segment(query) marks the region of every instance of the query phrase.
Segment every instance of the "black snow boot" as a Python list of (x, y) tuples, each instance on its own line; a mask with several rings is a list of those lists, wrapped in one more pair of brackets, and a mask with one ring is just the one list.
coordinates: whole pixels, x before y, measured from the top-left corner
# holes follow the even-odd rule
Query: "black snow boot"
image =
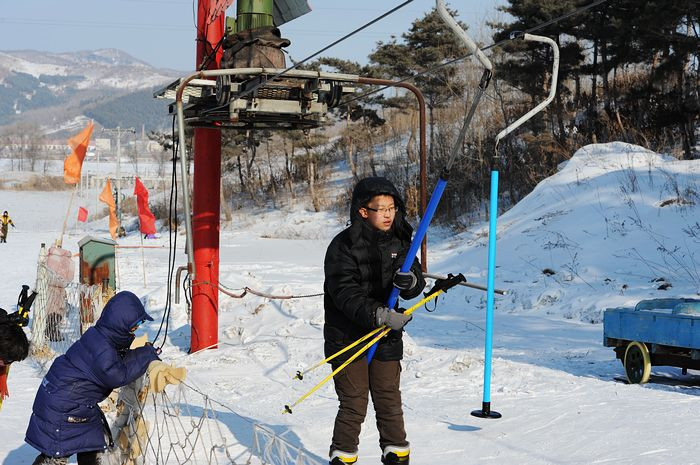
[(333, 450), (331, 454), (331, 461), (328, 463), (331, 465), (349, 465), (357, 463), (357, 457), (356, 453), (350, 453), (342, 451), (337, 450)]
[(387, 446), (384, 449), (381, 460), (384, 465), (408, 465), (409, 461), (410, 449), (406, 447)]

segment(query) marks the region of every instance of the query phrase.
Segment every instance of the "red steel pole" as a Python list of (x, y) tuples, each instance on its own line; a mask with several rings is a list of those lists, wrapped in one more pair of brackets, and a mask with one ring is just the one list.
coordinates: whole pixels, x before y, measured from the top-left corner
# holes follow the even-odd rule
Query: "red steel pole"
[[(190, 353), (207, 348), (215, 348), (218, 342), (218, 295), (219, 261), (220, 203), (221, 156), (221, 135), (218, 129), (196, 128), (194, 132), (194, 163), (192, 209), (194, 259), (196, 276), (192, 286), (192, 317)], [(224, 11), (209, 25), (211, 0), (198, 0), (197, 29), (196, 66), (197, 70), (207, 61), (206, 69), (218, 69), (222, 53), (221, 47), (212, 59), (207, 59), (223, 36), (225, 29), (225, 16)]]

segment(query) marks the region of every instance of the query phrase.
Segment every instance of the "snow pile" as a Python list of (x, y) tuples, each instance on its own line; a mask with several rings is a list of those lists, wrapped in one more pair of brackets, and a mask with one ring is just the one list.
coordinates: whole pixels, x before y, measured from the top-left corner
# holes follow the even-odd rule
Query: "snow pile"
[[(692, 296), (700, 291), (700, 225), (698, 221), (700, 198), (700, 164), (696, 161), (679, 161), (623, 142), (583, 147), (551, 177), (541, 182), (528, 196), (498, 219), (497, 281), (499, 286), (511, 290), (510, 296), (502, 299), (501, 310), (518, 313), (551, 314), (594, 323), (601, 322), (603, 308), (621, 305), (634, 305), (639, 299), (670, 296)], [(485, 282), (485, 271), (481, 266), (485, 261), (488, 231), (485, 226), (461, 235), (449, 243), (438, 246), (441, 263), (436, 267), (442, 271), (468, 271), (472, 280)], [(480, 267), (475, 271), (469, 268), (475, 265)]]

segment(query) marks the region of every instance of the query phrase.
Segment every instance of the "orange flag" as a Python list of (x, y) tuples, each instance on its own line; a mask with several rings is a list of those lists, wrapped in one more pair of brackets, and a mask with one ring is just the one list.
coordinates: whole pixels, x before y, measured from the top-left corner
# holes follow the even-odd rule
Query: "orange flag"
[(112, 239), (116, 241), (117, 235), (117, 230), (119, 226), (119, 222), (116, 213), (116, 206), (112, 192), (111, 183), (109, 179), (107, 179), (105, 186), (98, 199), (109, 207), (110, 213), (109, 228)]
[(80, 182), (80, 178), (82, 165), (84, 159), (88, 148), (90, 139), (93, 129), (94, 123), (90, 122), (87, 127), (78, 134), (67, 140), (72, 152), (64, 161), (64, 182), (67, 184), (76, 184)]

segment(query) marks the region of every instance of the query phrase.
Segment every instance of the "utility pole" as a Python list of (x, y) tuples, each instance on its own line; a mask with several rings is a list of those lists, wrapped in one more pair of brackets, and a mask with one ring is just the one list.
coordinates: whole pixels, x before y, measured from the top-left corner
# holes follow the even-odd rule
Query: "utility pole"
[(122, 222), (121, 207), (121, 171), (120, 167), (121, 151), (121, 137), (122, 133), (128, 133), (135, 134), (135, 130), (133, 127), (129, 128), (122, 128), (118, 126), (115, 128), (110, 129), (104, 128), (103, 131), (108, 134), (116, 134), (117, 149), (116, 158), (116, 197), (115, 201), (117, 217), (120, 223)]

